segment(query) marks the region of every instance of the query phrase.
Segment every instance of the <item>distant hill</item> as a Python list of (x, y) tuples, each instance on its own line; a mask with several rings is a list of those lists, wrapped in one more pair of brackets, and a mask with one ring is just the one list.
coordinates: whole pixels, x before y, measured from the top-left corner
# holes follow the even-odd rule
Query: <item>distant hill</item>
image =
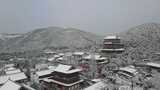
[(0, 37), (0, 40), (2, 40), (1, 51), (16, 51), (35, 50), (47, 48), (52, 47), (57, 48), (61, 47), (76, 48), (83, 48), (88, 47), (92, 45), (94, 45), (95, 42), (99, 44), (102, 37), (94, 34), (77, 29), (73, 28), (69, 28), (51, 27), (47, 27), (49, 28), (44, 28), (38, 29), (16, 37), (17, 36), (7, 39), (1, 39)]
[[(17, 51), (39, 50), (41, 50), (45, 48), (69, 48), (73, 49), (80, 48), (88, 48), (94, 46), (96, 41), (96, 44), (102, 44), (103, 38), (102, 36), (98, 36), (92, 33), (83, 31), (78, 29), (72, 28), (51, 27), (50, 27), (46, 27), (48, 28), (43, 28), (37, 29), (27, 33), (23, 34), (6, 34), (0, 35), (0, 52)], [(119, 33), (120, 38), (121, 37), (126, 49), (124, 54), (123, 55), (128, 58), (137, 60), (141, 60), (145, 58), (149, 58), (153, 56), (153, 53), (160, 52), (160, 24), (154, 23), (147, 23), (133, 27), (126, 31)]]
[(124, 43), (126, 47), (126, 51), (125, 54), (133, 59), (138, 60), (142, 60), (144, 58), (148, 58), (152, 57), (154, 53), (159, 52), (160, 52), (160, 24), (154, 23), (145, 23), (147, 24), (143, 24), (132, 28), (125, 32), (120, 33), (121, 38), (122, 36), (123, 43)]
[(5, 33), (1, 33), (0, 36), (0, 40), (5, 40), (13, 38), (19, 37), (24, 34), (11, 34)]

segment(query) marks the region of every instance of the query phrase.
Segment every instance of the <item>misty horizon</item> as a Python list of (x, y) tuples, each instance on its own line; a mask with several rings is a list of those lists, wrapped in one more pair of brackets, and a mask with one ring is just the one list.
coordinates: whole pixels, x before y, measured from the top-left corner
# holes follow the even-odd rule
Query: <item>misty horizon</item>
[(37, 1), (29, 0), (25, 1), (17, 0), (12, 1), (8, 0), (4, 0), (6, 1), (1, 1), (0, 6), (0, 20), (1, 18), (0, 25), (0, 33), (24, 33), (32, 31), (36, 29), (49, 27), (50, 26), (55, 26), (65, 28), (76, 28), (81, 30), (98, 34), (103, 35), (113, 33), (118, 33), (127, 30), (132, 27), (146, 23), (154, 22), (155, 23), (160, 23), (160, 13), (159, 11), (160, 7), (159, 5), (160, 1), (158, 0), (140, 0), (142, 1), (136, 0), (132, 1), (126, 0), (120, 1), (122, 0), (111, 1), (113, 0), (100, 0), (102, 1), (96, 0), (66, 0), (68, 1), (62, 0), (53, 0)]

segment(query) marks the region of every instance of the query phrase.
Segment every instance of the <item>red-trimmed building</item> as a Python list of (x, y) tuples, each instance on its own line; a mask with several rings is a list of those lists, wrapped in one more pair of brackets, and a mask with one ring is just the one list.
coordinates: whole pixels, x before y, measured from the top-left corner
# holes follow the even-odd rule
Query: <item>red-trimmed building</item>
[(121, 42), (121, 41), (120, 37), (116, 36), (107, 36), (104, 38), (103, 47), (101, 50), (102, 53), (122, 53), (124, 50), (124, 46)]
[(82, 82), (84, 81), (80, 79), (79, 74), (81, 71), (81, 69), (77, 69), (73, 67), (68, 65), (64, 65), (60, 64), (55, 70), (52, 74), (51, 77), (43, 79), (42, 82), (44, 86), (44, 90), (80, 90), (80, 86), (79, 86), (81, 82)]
[[(96, 73), (96, 77), (101, 77), (102, 66), (103, 67), (107, 62), (108, 64), (108, 62), (107, 58), (102, 56), (98, 54), (90, 55), (92, 54), (88, 55), (84, 57), (83, 57), (81, 65), (80, 63), (80, 68), (81, 66), (83, 70), (83, 74), (84, 72), (85, 74), (91, 72), (91, 70), (95, 75)], [(92, 71), (93, 69), (95, 71)]]

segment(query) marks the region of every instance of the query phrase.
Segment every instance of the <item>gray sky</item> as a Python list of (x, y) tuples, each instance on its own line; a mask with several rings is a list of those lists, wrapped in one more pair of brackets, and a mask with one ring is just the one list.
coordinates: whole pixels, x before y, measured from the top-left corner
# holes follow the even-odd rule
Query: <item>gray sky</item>
[(131, 27), (144, 23), (151, 22), (155, 22), (160, 23), (160, 0), (0, 0), (0, 33), (10, 32), (11, 33), (15, 33), (19, 32), (19, 33), (31, 31), (31, 30), (42, 27), (54, 26), (67, 27), (72, 27), (77, 28), (88, 31), (100, 34), (103, 34), (114, 33), (126, 30)]

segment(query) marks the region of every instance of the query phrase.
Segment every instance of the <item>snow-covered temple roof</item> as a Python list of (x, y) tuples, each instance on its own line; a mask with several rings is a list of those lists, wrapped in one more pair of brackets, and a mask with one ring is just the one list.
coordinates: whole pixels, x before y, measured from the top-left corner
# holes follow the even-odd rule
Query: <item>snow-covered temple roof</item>
[(8, 70), (4, 72), (7, 74), (11, 74), (20, 73), (22, 71), (19, 69), (14, 69), (12, 70)]
[(105, 83), (101, 81), (101, 82), (96, 83), (91, 86), (88, 87), (83, 90), (101, 90), (107, 86), (107, 84), (105, 84)]
[[(69, 87), (67, 86), (72, 86), (78, 83), (83, 82), (83, 80), (80, 80), (76, 82), (69, 84), (68, 84), (54, 80), (52, 79), (44, 78), (43, 80), (46, 82), (50, 82), (48, 83), (52, 82), (55, 83), (65, 86)], [(91, 90), (92, 90), (92, 89), (91, 88)]]
[(102, 55), (97, 55), (91, 56), (93, 55), (89, 55), (83, 58), (86, 59), (93, 59), (94, 58), (96, 60), (103, 60), (107, 58), (100, 56)]
[(59, 64), (61, 65), (58, 65), (56, 69), (55, 70), (55, 71), (67, 74), (75, 73), (76, 72), (80, 72), (82, 70), (80, 69), (70, 69), (73, 67), (69, 65), (65, 65)]
[(0, 86), (0, 90), (20, 90), (21, 86), (10, 80), (8, 80), (1, 88)]
[(118, 70), (124, 71), (135, 74), (137, 73), (137, 71), (134, 67), (130, 66), (126, 66), (128, 67), (122, 67)]
[(107, 36), (103, 39), (119, 39), (121, 38), (115, 35), (109, 35), (111, 36)]
[(22, 72), (20, 73), (12, 74), (0, 76), (0, 84), (3, 84), (4, 83), (9, 79), (13, 81), (15, 81), (22, 80), (27, 78), (25, 74)]
[(160, 68), (160, 64), (151, 62), (148, 62), (146, 65), (154, 67)]
[(84, 55), (86, 53), (82, 52), (74, 52), (73, 55)]
[(48, 75), (52, 73), (54, 71), (50, 70), (44, 70), (36, 72), (37, 75), (40, 76)]

